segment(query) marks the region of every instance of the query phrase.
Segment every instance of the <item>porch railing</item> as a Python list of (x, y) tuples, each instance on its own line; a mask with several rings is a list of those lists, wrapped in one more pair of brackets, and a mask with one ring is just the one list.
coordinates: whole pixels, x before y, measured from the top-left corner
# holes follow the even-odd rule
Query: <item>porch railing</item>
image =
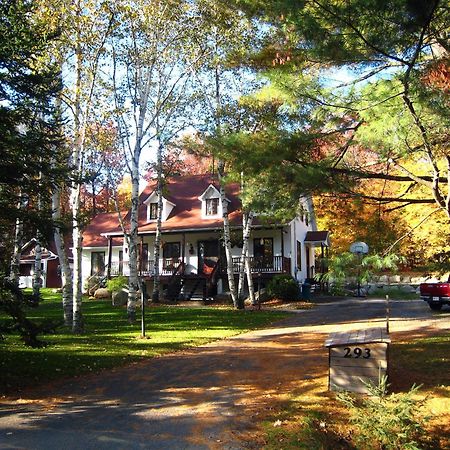
[[(279, 256), (275, 256), (271, 258), (259, 257), (248, 257), (250, 261), (250, 265), (252, 273), (290, 273), (290, 258)], [(236, 256), (233, 260), (233, 273), (239, 273), (241, 269), (241, 258)]]
[[(160, 266), (160, 274), (165, 276), (174, 274), (173, 273), (182, 263), (180, 258), (162, 258)], [(142, 266), (140, 271), (142, 275), (147, 276), (153, 276), (155, 271), (155, 264), (154, 260), (142, 261)]]
[[(279, 256), (275, 256), (271, 258), (249, 257), (251, 269), (252, 273), (290, 273), (291, 263), (290, 258)], [(179, 266), (183, 264), (180, 258), (162, 258), (160, 265), (160, 275), (167, 276), (171, 276), (176, 269), (179, 273)], [(155, 264), (153, 260), (142, 261), (142, 264), (138, 266), (138, 270), (142, 276), (153, 276)], [(122, 275), (124, 263), (120, 262), (112, 262), (109, 275), (114, 276)], [(233, 273), (240, 273), (241, 263), (241, 257), (233, 257)], [(226, 271), (226, 261), (221, 261), (221, 271)], [(217, 272), (218, 266), (216, 266), (214, 272)]]

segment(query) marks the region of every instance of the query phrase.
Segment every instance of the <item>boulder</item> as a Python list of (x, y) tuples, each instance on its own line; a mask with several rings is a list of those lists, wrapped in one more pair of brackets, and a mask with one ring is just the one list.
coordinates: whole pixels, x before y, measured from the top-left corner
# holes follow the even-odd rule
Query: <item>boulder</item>
[(121, 291), (117, 291), (113, 292), (112, 297), (112, 306), (123, 306), (127, 304), (128, 296), (128, 290), (124, 289), (119, 290)]
[(111, 295), (107, 288), (99, 288), (95, 290), (94, 297), (96, 299), (105, 299), (110, 298)]

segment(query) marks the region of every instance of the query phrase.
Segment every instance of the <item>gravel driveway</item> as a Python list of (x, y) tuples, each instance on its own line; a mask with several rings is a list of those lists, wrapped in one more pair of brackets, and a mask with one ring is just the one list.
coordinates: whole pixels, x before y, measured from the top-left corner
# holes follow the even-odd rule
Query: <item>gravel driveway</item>
[[(385, 325), (386, 306), (384, 300), (350, 299), (321, 304), (310, 310), (298, 311), (269, 329), (255, 331), (190, 350), (148, 360), (99, 374), (86, 376), (42, 387), (22, 394), (23, 398), (5, 398), (0, 403), (0, 449), (172, 449), (247, 449), (241, 438), (252, 427), (262, 407), (267, 408), (280, 396), (293, 390), (300, 379), (313, 385), (323, 384), (328, 370), (327, 350), (322, 346), (329, 332)], [(440, 313), (433, 313), (423, 301), (391, 301), (390, 330), (394, 341), (396, 333), (415, 331), (432, 332), (450, 329), (450, 309), (445, 309)]]

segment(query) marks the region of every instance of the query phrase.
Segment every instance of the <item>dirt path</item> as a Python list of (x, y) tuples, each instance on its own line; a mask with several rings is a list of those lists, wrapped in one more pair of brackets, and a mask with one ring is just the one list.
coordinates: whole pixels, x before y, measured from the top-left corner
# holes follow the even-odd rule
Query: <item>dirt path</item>
[[(27, 399), (5, 399), (0, 405), (0, 448), (55, 449), (241, 449), (250, 446), (242, 440), (253, 428), (253, 423), (284, 398), (286, 394), (297, 388), (300, 380), (304, 389), (326, 388), (328, 356), (323, 344), (328, 332), (384, 325), (385, 302), (354, 299), (331, 304), (321, 304), (314, 309), (296, 313), (273, 328), (248, 333), (191, 350), (154, 359), (96, 375), (92, 375), (27, 392)], [(392, 302), (390, 327), (393, 339), (399, 333), (413, 334), (448, 329), (450, 312), (433, 315), (422, 301)], [(252, 447), (261, 448), (256, 441)]]

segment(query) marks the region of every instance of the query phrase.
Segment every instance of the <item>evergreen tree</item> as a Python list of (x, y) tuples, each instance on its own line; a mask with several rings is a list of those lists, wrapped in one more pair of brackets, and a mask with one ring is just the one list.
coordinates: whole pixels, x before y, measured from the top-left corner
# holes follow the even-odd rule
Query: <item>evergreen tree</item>
[[(38, 326), (27, 319), (23, 311), (24, 306), (37, 305), (39, 298), (38, 290), (31, 296), (25, 296), (18, 287), (18, 265), (20, 257), (20, 249), (26, 236), (34, 236), (37, 230), (48, 237), (51, 235), (51, 215), (50, 200), (52, 187), (56, 184), (64, 172), (59, 156), (60, 136), (55, 104), (55, 99), (60, 90), (59, 71), (48, 57), (47, 48), (50, 41), (56, 37), (39, 18), (35, 4), (29, 1), (9, 0), (0, 3), (0, 131), (2, 138), (0, 142), (0, 241), (2, 246), (0, 266), (0, 309), (13, 319), (13, 329), (18, 330), (27, 345), (38, 346), (43, 345), (37, 338), (38, 333), (49, 330), (49, 326)], [(9, 258), (13, 253), (12, 273), (7, 277)], [(12, 329), (2, 329), (3, 333)]]
[[(54, 99), (60, 91), (60, 79), (58, 69), (47, 56), (46, 49), (49, 42), (56, 37), (56, 33), (50, 33), (45, 24), (38, 19), (33, 2), (11, 0), (0, 3), (0, 131), (2, 138), (0, 142), (0, 228), (1, 240), (7, 247), (1, 262), (3, 271), (7, 270), (8, 261), (6, 256), (11, 254), (13, 242), (14, 228), (18, 221), (32, 237), (36, 227), (44, 231), (49, 229), (50, 210), (49, 203), (51, 188), (62, 174), (62, 168), (58, 150), (60, 143), (59, 129)], [(37, 199), (40, 195), (43, 206), (39, 211)], [(58, 161), (56, 167), (52, 166), (52, 161)]]

